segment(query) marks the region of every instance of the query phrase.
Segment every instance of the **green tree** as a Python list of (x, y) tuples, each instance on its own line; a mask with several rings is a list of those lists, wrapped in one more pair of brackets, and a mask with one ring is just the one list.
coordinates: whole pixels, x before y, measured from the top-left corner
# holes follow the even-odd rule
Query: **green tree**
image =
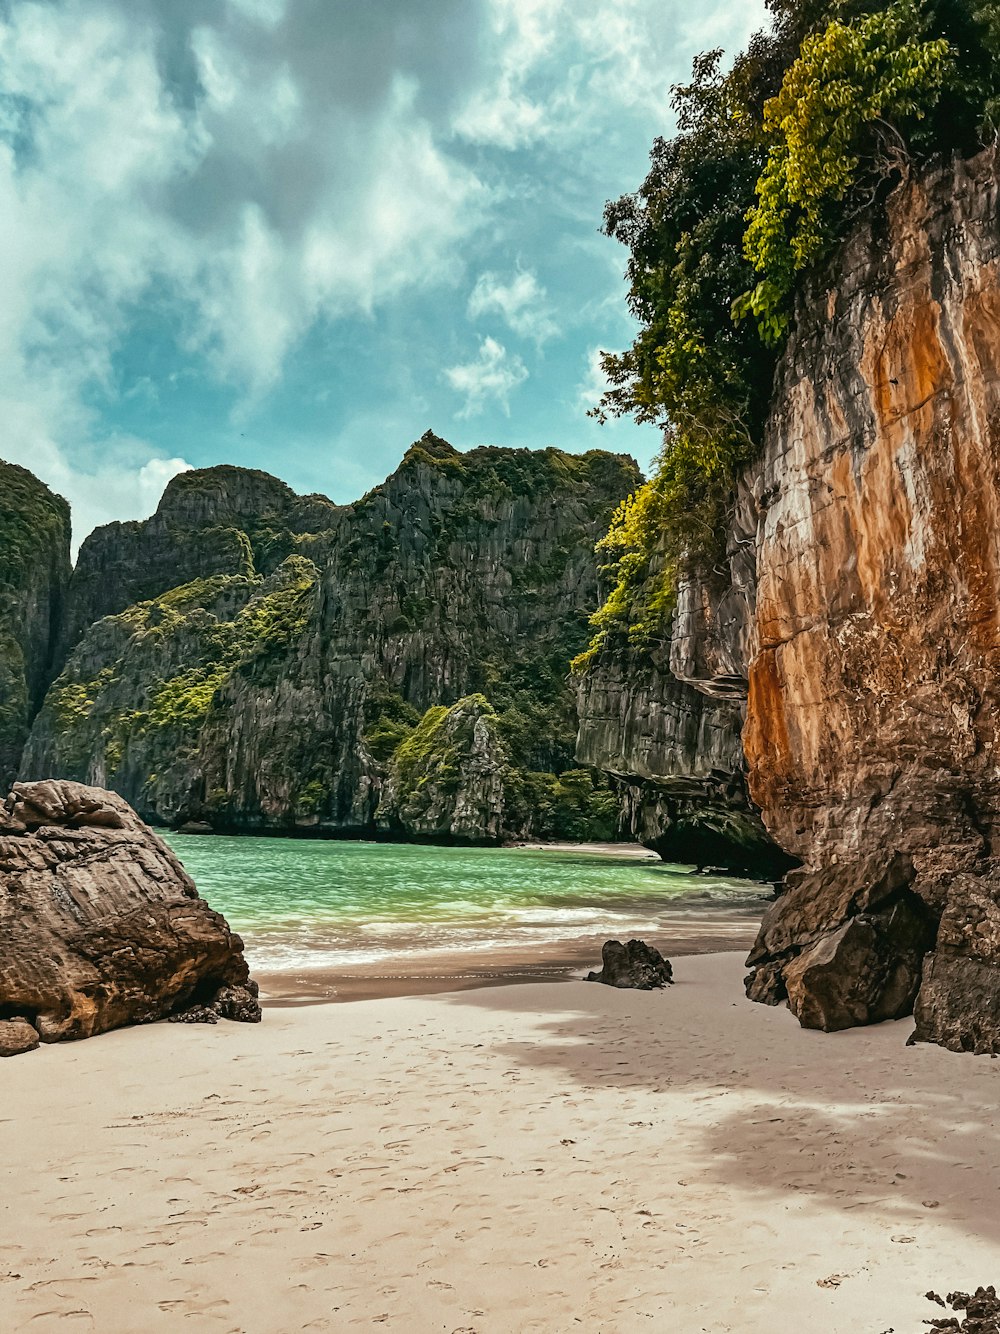
[(738, 320), (753, 313), (763, 342), (775, 346), (785, 338), (791, 321), (791, 303), (798, 274), (822, 260), (842, 228), (845, 199), (865, 176), (877, 176), (908, 157), (907, 141), (898, 126), (923, 118), (936, 104), (954, 67), (954, 51), (945, 37), (923, 41), (924, 16), (916, 0), (901, 0), (884, 11), (851, 23), (835, 21), (803, 41), (799, 55), (786, 72), (779, 94), (764, 105), (762, 133), (768, 148), (768, 159), (755, 187), (758, 203), (749, 211), (743, 251), (759, 276), (756, 284), (733, 303)]

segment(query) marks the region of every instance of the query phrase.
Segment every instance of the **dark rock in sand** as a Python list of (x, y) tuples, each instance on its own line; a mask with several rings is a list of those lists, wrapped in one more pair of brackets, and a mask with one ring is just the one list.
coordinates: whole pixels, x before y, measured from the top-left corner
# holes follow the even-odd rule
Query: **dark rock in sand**
[(25, 1017), (45, 1042), (87, 1037), (125, 1024), (152, 1021), (195, 1008), (251, 1022), (261, 1018), (254, 985), (250, 980), (241, 940), (199, 895), (177, 858), (120, 796), (71, 782), (17, 783), (0, 811), (0, 1012)]
[(599, 982), (613, 987), (649, 990), (659, 988), (672, 983), (672, 967), (669, 961), (664, 959), (657, 949), (633, 938), (626, 945), (614, 940), (607, 941), (602, 949), (602, 969), (600, 973), (590, 972), (585, 980)]
[(942, 1307), (950, 1306), (952, 1310), (966, 1312), (966, 1318), (960, 1322), (956, 1317), (942, 1317), (924, 1322), (930, 1329), (958, 1331), (962, 1334), (1000, 1334), (1000, 1303), (993, 1285), (986, 1287), (979, 1287), (974, 1294), (959, 1292), (948, 1293), (946, 1301), (935, 1292), (931, 1291), (926, 1294), (927, 1299)]
[(25, 1018), (16, 1018), (0, 1022), (0, 1058), (18, 1055), (33, 1050), (39, 1046), (40, 1040), (38, 1032)]

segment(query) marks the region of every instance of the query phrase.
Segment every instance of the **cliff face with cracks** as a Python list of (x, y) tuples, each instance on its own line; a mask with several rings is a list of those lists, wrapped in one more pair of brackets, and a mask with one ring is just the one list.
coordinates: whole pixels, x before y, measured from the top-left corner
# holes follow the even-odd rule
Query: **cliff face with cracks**
[(874, 228), (858, 233), (836, 259), (837, 286), (806, 301), (779, 375), (774, 416), (754, 488), (761, 510), (756, 544), (757, 594), (745, 744), (751, 792), (776, 840), (805, 863), (765, 921), (752, 956), (751, 995), (772, 1000), (785, 992), (802, 1021), (835, 1028), (907, 1012), (916, 994), (917, 1036), (958, 1048), (996, 1049), (1000, 1041), (1000, 930), (995, 842), (1000, 821), (1000, 775), (996, 747), (1000, 710), (1000, 191), (997, 155), (992, 151), (896, 189)]
[(717, 778), (742, 797), (741, 778), (770, 838), (798, 863), (764, 920), (750, 960), (749, 995), (769, 1003), (785, 1000), (804, 1025), (832, 1030), (916, 1012), (916, 1037), (961, 1050), (1000, 1051), (1000, 545), (1000, 165), (993, 149), (971, 161), (950, 163), (898, 187), (838, 252), (826, 275), (800, 299), (795, 331), (779, 366), (772, 414), (760, 459), (743, 477), (728, 545), (728, 573), (682, 585), (667, 644), (656, 658), (605, 654), (581, 684), (581, 754), (628, 781), (636, 830), (650, 845), (675, 848), (685, 812), (671, 793), (688, 790), (709, 829), (718, 809)]
[[(20, 767), (24, 777), (51, 775), (108, 786), (149, 818), (171, 824), (204, 820), (216, 828), (492, 841), (509, 835), (613, 837), (618, 807), (602, 779), (574, 767), (575, 711), (566, 679), (568, 659), (582, 647), (598, 589), (593, 544), (639, 476), (632, 460), (602, 453), (481, 449), (463, 455), (430, 433), (410, 449), (394, 475), (354, 505), (336, 507), (321, 497), (299, 498), (268, 475), (224, 467), (183, 474), (171, 482), (153, 520), (99, 530), (84, 546), (72, 586), (63, 644), (75, 644), (35, 723)], [(479, 691), (495, 719), (467, 728), (460, 709), (441, 730), (427, 712), (447, 709)], [(420, 748), (432, 733), (441, 744)]]
[(676, 610), (660, 644), (638, 648), (615, 646), (604, 649), (578, 680), (578, 761), (610, 771), (622, 788), (625, 817), (633, 836), (671, 862), (718, 866), (736, 873), (775, 879), (796, 863), (773, 842), (748, 796), (741, 737), (746, 708), (748, 660), (754, 598), (753, 536), (757, 517), (748, 497), (743, 498), (729, 540), (729, 570), (690, 573), (678, 589)]
[(70, 573), (70, 514), (68, 504), (25, 469), (0, 461), (0, 791), (5, 792), (14, 776), (31, 721), (40, 704), (50, 677)]

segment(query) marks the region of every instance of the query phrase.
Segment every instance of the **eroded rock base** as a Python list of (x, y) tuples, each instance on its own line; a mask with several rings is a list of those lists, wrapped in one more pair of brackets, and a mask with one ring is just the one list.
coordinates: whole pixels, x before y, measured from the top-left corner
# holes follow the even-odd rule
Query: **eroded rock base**
[(921, 982), (923, 959), (935, 942), (936, 915), (913, 889), (915, 871), (909, 858), (897, 854), (886, 865), (874, 858), (850, 868), (838, 865), (819, 872), (796, 871), (787, 876), (787, 888), (766, 915), (748, 963), (755, 970), (746, 981), (749, 998), (774, 1005), (785, 999), (803, 1027), (832, 1031), (904, 1017), (911, 1012)]

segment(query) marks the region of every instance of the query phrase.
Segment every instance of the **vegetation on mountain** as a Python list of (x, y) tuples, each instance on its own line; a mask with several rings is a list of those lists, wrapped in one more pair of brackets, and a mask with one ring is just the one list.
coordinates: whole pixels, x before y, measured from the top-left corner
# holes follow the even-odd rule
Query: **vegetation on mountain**
[[(575, 697), (566, 675), (569, 660), (586, 642), (598, 585), (592, 545), (640, 474), (624, 455), (482, 448), (462, 454), (430, 431), (408, 450), (397, 472), (353, 506), (334, 507), (320, 497), (299, 498), (267, 474), (231, 468), (196, 469), (173, 481), (151, 520), (99, 529), (85, 544), (71, 590), (72, 649), (36, 720), (22, 767), (112, 787), (148, 816), (168, 823), (204, 818), (223, 828), (295, 828), (359, 834), (382, 829), (404, 836), (412, 813), (415, 836), (476, 838), (476, 811), (488, 814), (493, 837), (565, 837), (613, 837), (619, 805), (606, 777), (577, 770)], [(490, 763), (477, 769), (467, 752), (476, 719), (490, 734)], [(464, 808), (460, 832), (449, 829), (447, 800)], [(488, 780), (489, 800), (469, 796), (481, 772)], [(398, 806), (379, 805), (390, 780)], [(292, 550), (274, 570), (274, 554)]]
[(603, 357), (609, 385), (597, 415), (628, 415), (661, 428), (665, 439), (653, 476), (616, 514), (602, 546), (610, 592), (593, 622), (591, 649), (576, 661), (580, 670), (609, 642), (647, 643), (661, 628), (680, 564), (718, 560), (739, 473), (760, 447), (776, 361), (793, 326), (795, 297), (803, 282), (823, 266), (853, 220), (919, 163), (938, 153), (969, 152), (994, 136), (1000, 105), (1000, 4), (974, 0), (768, 0), (774, 20), (725, 71), (720, 50), (697, 57), (690, 82), (673, 90), (678, 134), (653, 143), (650, 172), (638, 191), (606, 205), (604, 231), (628, 247), (628, 305), (641, 327), (631, 349)]
[(32, 713), (47, 680), (53, 647), (53, 633), (69, 571), (70, 512), (66, 500), (53, 493), (27, 470), (0, 460), (0, 781), (6, 786), (16, 771), (17, 759), (25, 739)]

